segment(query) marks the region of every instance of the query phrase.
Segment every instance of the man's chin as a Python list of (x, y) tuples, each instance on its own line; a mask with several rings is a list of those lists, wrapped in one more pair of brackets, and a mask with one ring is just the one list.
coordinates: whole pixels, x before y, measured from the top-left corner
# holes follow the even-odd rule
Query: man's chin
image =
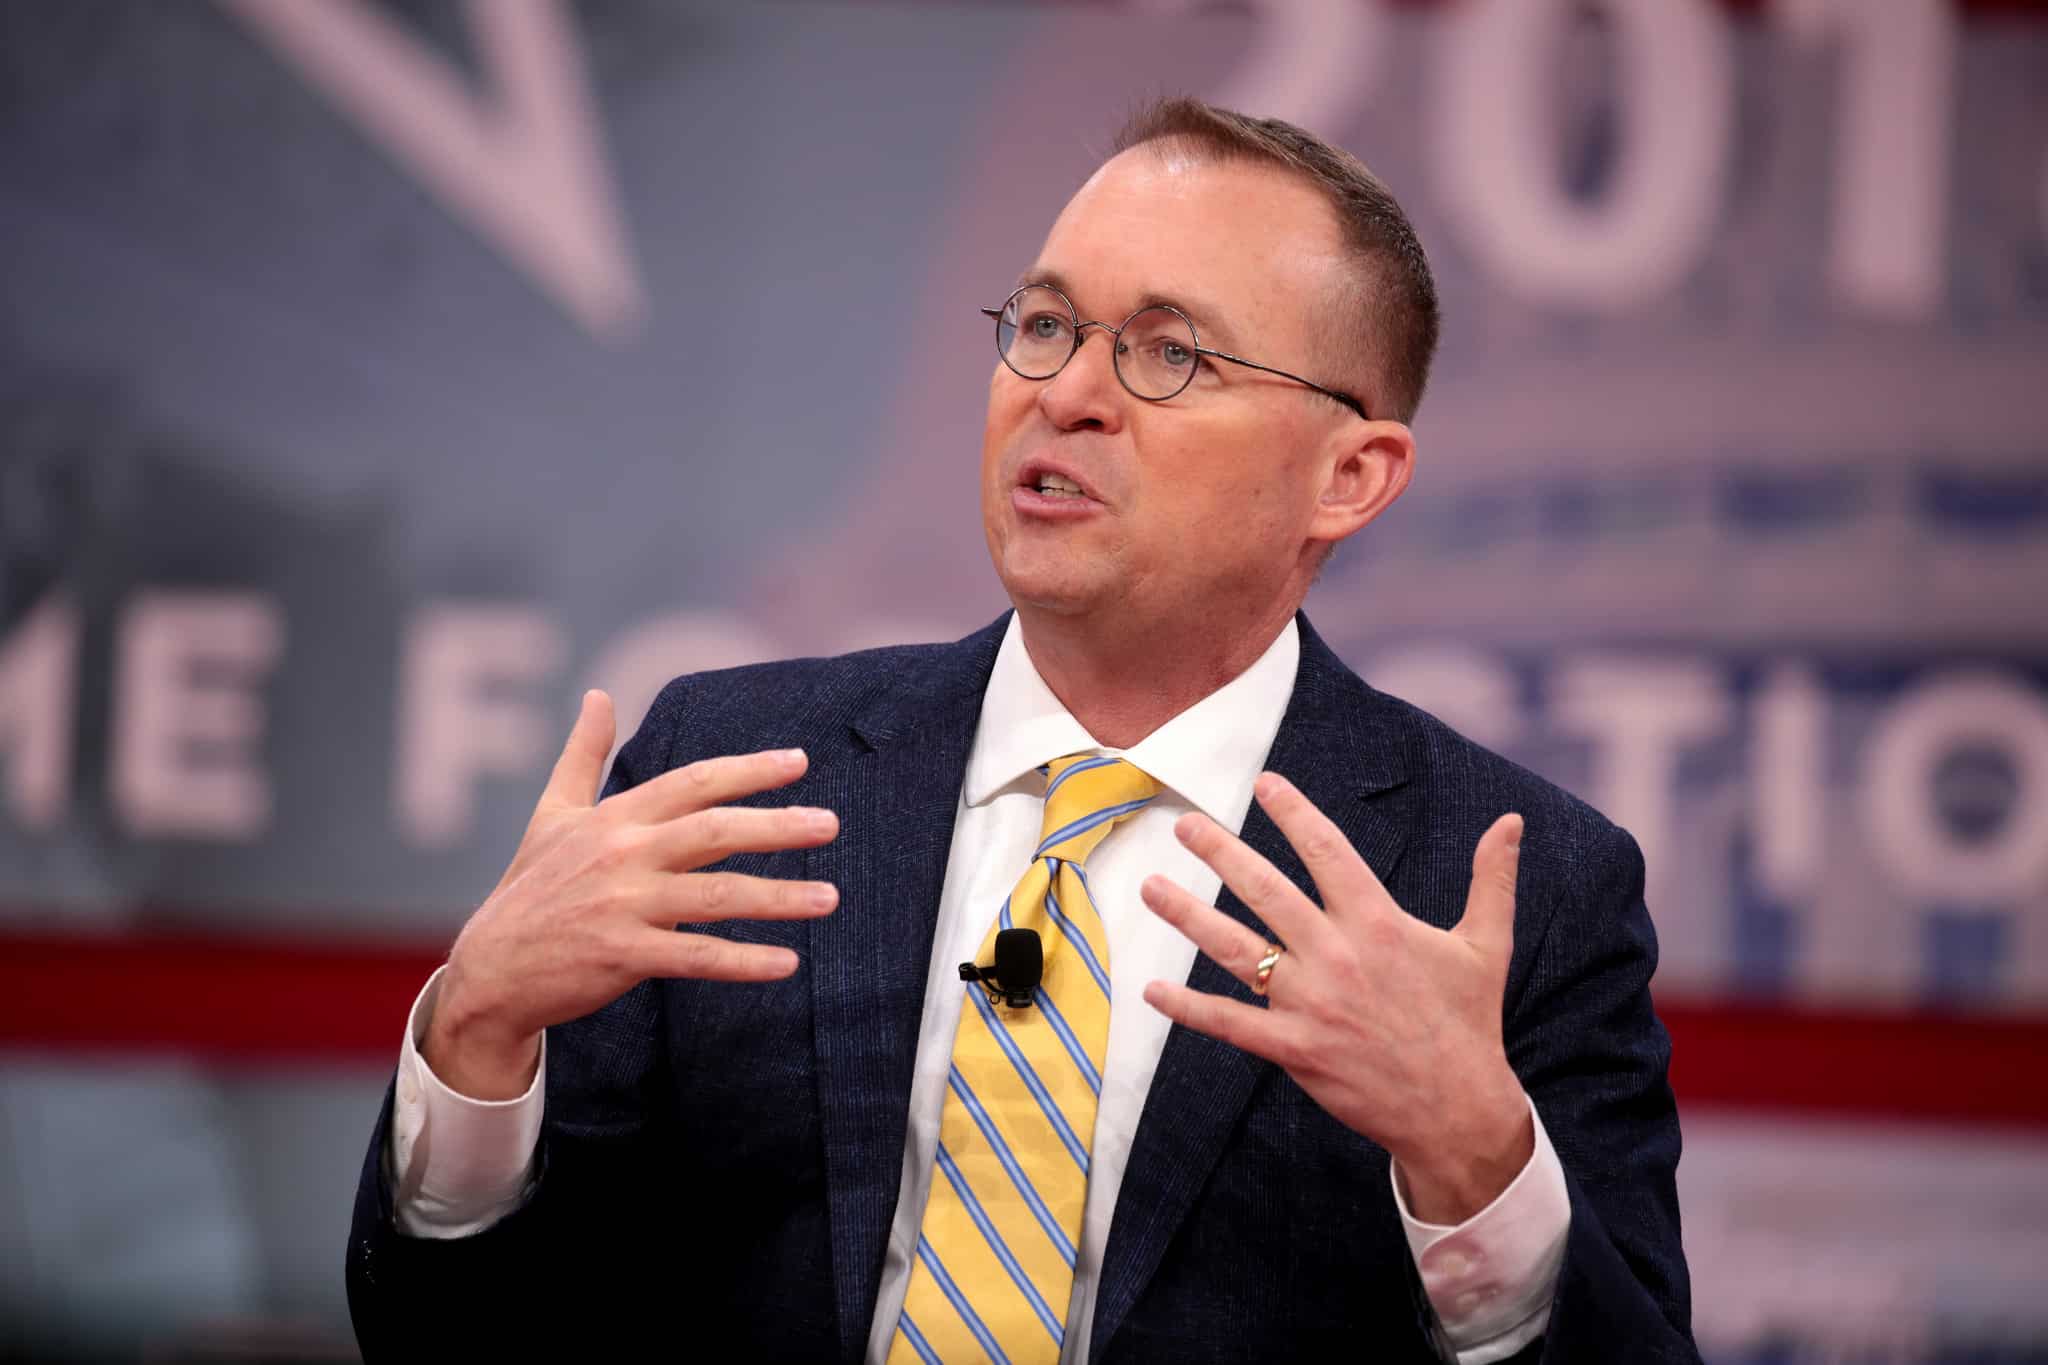
[(1012, 604), (1020, 610), (1058, 616), (1081, 616), (1111, 604), (1113, 585), (1092, 576), (1077, 574), (1068, 566), (1047, 566), (1038, 572), (998, 569), (998, 575)]

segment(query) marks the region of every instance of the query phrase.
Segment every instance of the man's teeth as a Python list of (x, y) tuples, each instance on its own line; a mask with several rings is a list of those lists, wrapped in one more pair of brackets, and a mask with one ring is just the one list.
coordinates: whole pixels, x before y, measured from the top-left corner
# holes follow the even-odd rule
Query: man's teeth
[(1072, 481), (1056, 474), (1042, 474), (1037, 484), (1037, 491), (1043, 494), (1074, 496), (1083, 494), (1081, 487)]

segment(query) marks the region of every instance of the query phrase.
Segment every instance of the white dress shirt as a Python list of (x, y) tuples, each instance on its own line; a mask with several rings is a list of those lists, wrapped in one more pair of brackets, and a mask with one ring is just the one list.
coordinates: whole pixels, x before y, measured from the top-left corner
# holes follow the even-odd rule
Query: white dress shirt
[[(1143, 907), (1137, 891), (1144, 877), (1160, 872), (1212, 903), (1221, 880), (1173, 836), (1176, 820), (1199, 809), (1228, 829), (1240, 829), (1294, 685), (1301, 644), (1292, 621), (1248, 670), (1125, 751), (1097, 744), (1050, 691), (1032, 664), (1013, 616), (991, 675), (966, 770), (941, 897), (916, 1055), (901, 1183), (867, 1351), (871, 1365), (886, 1359), (904, 1299), (932, 1174), (953, 1041), (963, 997), (955, 964), (974, 958), (994, 913), (1026, 866), (1041, 833), (1043, 780), (1035, 770), (1052, 758), (1084, 750), (1121, 755), (1162, 783), (1162, 795), (1111, 833), (1090, 857), (1090, 885), (1108, 940), (1113, 1002), (1062, 1362), (1086, 1361), (1101, 1261), (1133, 1137), (1171, 1022), (1141, 999), (1149, 980), (1185, 980), (1197, 954), (1192, 943)], [(1396, 1177), (1393, 1194), (1426, 1290), (1463, 1365), (1486, 1365), (1516, 1352), (1545, 1329), (1571, 1216), (1562, 1170), (1539, 1118), (1530, 1163), (1492, 1204), (1456, 1228), (1427, 1224), (1410, 1217)], [(533, 1086), (519, 1099), (493, 1103), (470, 1100), (445, 1087), (417, 1055), (438, 991), (439, 973), (420, 994), (402, 1046), (389, 1161), (399, 1227), (415, 1236), (457, 1237), (481, 1230), (518, 1207), (526, 1195), (541, 1118), (545, 1052)]]

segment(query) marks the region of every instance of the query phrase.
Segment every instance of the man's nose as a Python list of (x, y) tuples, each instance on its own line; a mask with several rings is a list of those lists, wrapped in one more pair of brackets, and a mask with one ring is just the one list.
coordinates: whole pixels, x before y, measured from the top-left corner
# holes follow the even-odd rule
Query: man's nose
[[(1114, 352), (1119, 338), (1104, 322), (1082, 323), (1077, 332), (1077, 348), (1064, 367), (1042, 385), (1038, 403), (1048, 419), (1061, 429), (1093, 428), (1112, 431), (1120, 427), (1124, 400), (1129, 398), (1116, 374)], [(1089, 345), (1098, 330), (1101, 335), (1101, 345)]]

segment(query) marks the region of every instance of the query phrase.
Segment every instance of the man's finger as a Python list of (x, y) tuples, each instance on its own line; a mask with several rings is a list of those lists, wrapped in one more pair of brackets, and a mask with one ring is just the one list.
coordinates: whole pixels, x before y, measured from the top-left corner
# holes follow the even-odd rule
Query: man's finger
[(747, 796), (787, 785), (807, 771), (808, 758), (802, 749), (781, 749), (711, 758), (673, 769), (613, 797), (611, 803), (621, 815), (635, 822), (655, 824), (718, 807)]
[(762, 808), (721, 806), (673, 819), (653, 830), (651, 854), (655, 866), (677, 871), (692, 871), (740, 852), (767, 852), (814, 847), (830, 842), (838, 833), (838, 819), (832, 811), (813, 807)]
[(741, 982), (782, 980), (795, 972), (800, 960), (790, 949), (768, 945), (737, 943), (707, 935), (651, 929), (640, 939), (639, 970), (643, 978), (682, 978)]
[(1269, 861), (1206, 815), (1191, 812), (1176, 823), (1175, 833), (1187, 847), (1218, 873), (1225, 884), (1291, 948), (1312, 951), (1335, 931), (1322, 911)]
[(1350, 916), (1370, 913), (1375, 909), (1398, 913), (1399, 908), (1371, 868), (1332, 820), (1285, 778), (1270, 772), (1261, 775), (1254, 787), (1259, 803), (1300, 857), (1319, 890), (1326, 910), (1340, 921)]
[(650, 921), (668, 926), (733, 919), (780, 920), (816, 917), (833, 911), (838, 902), (838, 890), (829, 882), (799, 881), (725, 872), (693, 873), (663, 879), (665, 884), (650, 909)]
[(1287, 1023), (1272, 1010), (1195, 990), (1182, 984), (1155, 979), (1143, 989), (1146, 1002), (1178, 1024), (1284, 1066), (1290, 1053)]
[(583, 694), (577, 718), (543, 792), (540, 804), (570, 807), (590, 807), (595, 803), (603, 778), (604, 765), (615, 736), (615, 721), (612, 701), (605, 691), (593, 689)]
[(1220, 911), (1199, 901), (1192, 893), (1162, 875), (1152, 875), (1141, 886), (1141, 897), (1145, 905), (1188, 938), (1203, 952), (1246, 985), (1253, 984), (1258, 963), (1268, 950), (1268, 943), (1255, 932)]
[(1482, 836), (1475, 851), (1473, 874), (1466, 910), (1452, 932), (1482, 950), (1488, 958), (1504, 964), (1511, 956), (1520, 846), (1524, 825), (1521, 815), (1509, 813), (1496, 820)]

